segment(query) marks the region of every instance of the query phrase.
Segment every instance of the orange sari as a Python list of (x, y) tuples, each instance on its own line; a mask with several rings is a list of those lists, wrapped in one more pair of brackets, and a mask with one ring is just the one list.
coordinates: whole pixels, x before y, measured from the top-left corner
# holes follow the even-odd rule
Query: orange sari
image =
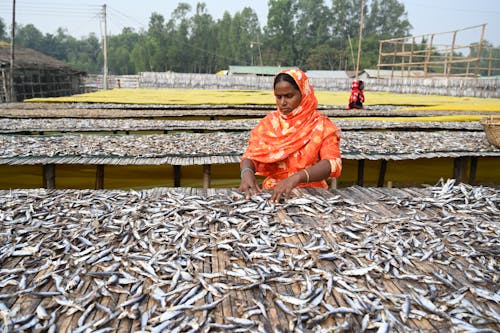
[[(251, 132), (248, 146), (241, 160), (250, 159), (254, 162), (256, 175), (266, 176), (261, 188), (270, 189), (275, 187), (277, 183), (293, 174), (322, 160), (329, 160), (331, 167), (330, 177), (337, 177), (341, 174), (342, 164), (339, 145), (340, 139), (340, 129), (327, 117), (321, 114), (317, 109), (318, 104), (313, 88), (304, 72), (298, 69), (291, 69), (280, 72), (289, 74), (299, 86), (302, 98), (299, 106), (286, 116), (278, 110), (273, 111), (263, 118)], [(327, 188), (327, 184), (325, 180), (319, 182), (301, 183), (298, 187), (310, 186)]]

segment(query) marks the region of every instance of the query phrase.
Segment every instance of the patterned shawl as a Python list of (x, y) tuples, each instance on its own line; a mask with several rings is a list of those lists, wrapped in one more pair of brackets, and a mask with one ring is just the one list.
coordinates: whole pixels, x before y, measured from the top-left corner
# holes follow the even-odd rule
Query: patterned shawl
[(257, 163), (256, 174), (267, 176), (278, 171), (261, 164), (275, 163), (282, 161), (294, 154), (293, 160), (299, 165), (292, 166), (299, 169), (313, 164), (317, 158), (321, 142), (330, 135), (339, 135), (339, 129), (326, 117), (317, 110), (318, 102), (308, 78), (304, 72), (299, 69), (288, 69), (280, 72), (288, 74), (294, 79), (300, 89), (301, 99), (299, 106), (287, 115), (283, 115), (279, 110), (273, 111), (263, 118), (251, 132), (248, 148), (244, 154), (243, 159), (248, 158), (261, 163)]

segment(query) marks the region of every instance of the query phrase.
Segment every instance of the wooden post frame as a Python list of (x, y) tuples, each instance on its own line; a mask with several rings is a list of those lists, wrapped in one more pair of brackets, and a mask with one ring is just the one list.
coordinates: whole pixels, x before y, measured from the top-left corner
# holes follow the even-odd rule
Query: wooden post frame
[(383, 159), (382, 161), (381, 159), (381, 164), (379, 174), (377, 185), (378, 187), (382, 187), (384, 186), (386, 170), (387, 168), (387, 160)]
[(470, 185), (474, 185), (477, 171), (477, 167), (478, 157), (476, 156), (474, 156), (470, 158), (470, 164), (469, 179), (469, 183)]
[(460, 182), (465, 182), (466, 175), (467, 171), (467, 165), (468, 157), (457, 157), (452, 161), (454, 161), (453, 166), (453, 178)]
[(55, 164), (44, 164), (43, 167), (43, 187), (47, 189), (55, 189)]
[(363, 159), (359, 160), (358, 161), (358, 178), (357, 183), (359, 186), (363, 186), (364, 182), (364, 170), (365, 160)]
[(206, 164), (204, 165), (203, 166), (203, 188), (209, 188), (211, 183), (211, 166), (210, 164)]
[(174, 177), (174, 187), (180, 187), (181, 185), (181, 166), (179, 165), (173, 165)]
[(96, 165), (96, 176), (95, 189), (103, 189), (104, 187), (104, 165), (102, 164), (98, 164), (100, 165)]

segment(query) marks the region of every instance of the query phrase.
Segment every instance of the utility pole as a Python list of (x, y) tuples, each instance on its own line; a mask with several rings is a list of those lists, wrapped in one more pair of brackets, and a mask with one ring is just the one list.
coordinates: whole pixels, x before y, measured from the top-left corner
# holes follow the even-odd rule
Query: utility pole
[(260, 45), (262, 44), (259, 39), (259, 35), (257, 33), (257, 42), (251, 42), (251, 47), (252, 49), (254, 44), (257, 45), (259, 54), (259, 58), (260, 66), (263, 66), (262, 56), (261, 52), (261, 48)]
[(10, 56), (10, 71), (9, 76), (10, 74), (9, 82), (10, 86), (8, 100), (10, 102), (15, 102), (17, 101), (15, 89), (14, 84), (14, 69), (15, 63), (14, 58), (15, 60), (15, 6), (16, 2), (17, 1), (13, 0), (12, 19), (11, 41)]
[(104, 59), (103, 68), (103, 89), (106, 90), (108, 89), (108, 81), (107, 77), (108, 73), (107, 52), (107, 27), (106, 8), (106, 4), (104, 4), (103, 7), (102, 11), (103, 19), (103, 55)]
[(357, 60), (356, 65), (355, 78), (358, 79), (359, 67), (362, 39), (363, 20), (364, 8), (364, 0), (361, 0), (361, 11), (359, 27), (359, 36), (358, 47)]

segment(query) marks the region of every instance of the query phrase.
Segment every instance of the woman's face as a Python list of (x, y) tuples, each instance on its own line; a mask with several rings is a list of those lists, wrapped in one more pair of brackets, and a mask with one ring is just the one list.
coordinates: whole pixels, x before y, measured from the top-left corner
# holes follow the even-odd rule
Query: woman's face
[(283, 114), (286, 115), (293, 111), (294, 109), (298, 107), (301, 101), (301, 95), (300, 91), (296, 89), (293, 85), (286, 81), (279, 81), (274, 88), (274, 94), (276, 99), (276, 103), (279, 111)]

